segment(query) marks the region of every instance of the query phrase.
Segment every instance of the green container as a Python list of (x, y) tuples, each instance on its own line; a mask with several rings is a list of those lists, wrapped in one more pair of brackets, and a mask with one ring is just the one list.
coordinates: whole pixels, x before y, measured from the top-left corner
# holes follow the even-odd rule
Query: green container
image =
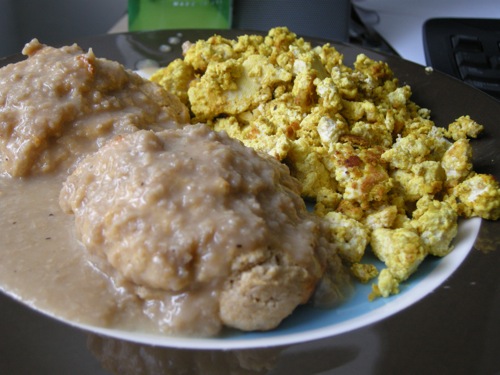
[(232, 0), (128, 0), (128, 16), (129, 30), (132, 31), (166, 29), (227, 29), (231, 28), (232, 16)]

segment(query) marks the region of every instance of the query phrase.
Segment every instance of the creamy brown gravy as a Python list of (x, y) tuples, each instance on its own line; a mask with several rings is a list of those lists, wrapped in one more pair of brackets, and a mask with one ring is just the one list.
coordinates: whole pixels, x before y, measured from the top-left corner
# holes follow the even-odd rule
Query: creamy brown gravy
[(59, 207), (58, 197), (62, 179), (47, 176), (28, 179), (14, 179), (7, 177), (0, 178), (0, 204), (2, 211), (0, 218), (0, 286), (3, 290), (35, 308), (50, 312), (60, 317), (83, 323), (96, 324), (109, 316), (113, 309), (113, 300), (110, 296), (107, 279), (99, 274), (82, 255), (82, 247), (75, 239), (72, 218), (62, 212)]
[(143, 304), (127, 291), (119, 288), (115, 289), (110, 279), (94, 266), (95, 259), (91, 259), (81, 244), (76, 240), (74, 228), (74, 218), (61, 211), (58, 201), (62, 181), (62, 177), (47, 176), (25, 179), (16, 179), (0, 176), (0, 206), (2, 210), (0, 217), (0, 289), (6, 293), (36, 309), (55, 317), (77, 323), (101, 327), (109, 327), (146, 332), (158, 332), (157, 324), (151, 321), (143, 312)]

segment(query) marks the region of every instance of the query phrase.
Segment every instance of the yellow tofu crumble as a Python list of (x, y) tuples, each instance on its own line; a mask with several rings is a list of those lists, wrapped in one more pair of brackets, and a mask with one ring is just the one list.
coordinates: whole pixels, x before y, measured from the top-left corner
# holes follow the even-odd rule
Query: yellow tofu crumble
[[(184, 57), (157, 71), (150, 79), (179, 97), (190, 108), (192, 123), (205, 122), (217, 130), (224, 130), (232, 137), (257, 150), (270, 154), (287, 165), (293, 175), (302, 183), (304, 199), (315, 201), (315, 213), (326, 218), (338, 242), (339, 254), (354, 276), (364, 283), (378, 277), (370, 298), (385, 297), (399, 292), (399, 284), (410, 277), (427, 255), (444, 256), (453, 250), (452, 241), (456, 234), (458, 217), (478, 217), (495, 220), (500, 217), (500, 186), (493, 176), (474, 173), (472, 162), (472, 149), (468, 139), (478, 137), (484, 127), (466, 115), (459, 117), (446, 128), (437, 127), (431, 119), (429, 109), (421, 108), (411, 100), (412, 91), (408, 85), (401, 86), (386, 62), (373, 60), (363, 54), (358, 55), (352, 67), (344, 65), (342, 54), (329, 44), (314, 46), (284, 27), (270, 29), (267, 35), (244, 35), (232, 40), (217, 35), (185, 45)], [(380, 272), (372, 265), (363, 263), (364, 254), (369, 248), (386, 266)]]

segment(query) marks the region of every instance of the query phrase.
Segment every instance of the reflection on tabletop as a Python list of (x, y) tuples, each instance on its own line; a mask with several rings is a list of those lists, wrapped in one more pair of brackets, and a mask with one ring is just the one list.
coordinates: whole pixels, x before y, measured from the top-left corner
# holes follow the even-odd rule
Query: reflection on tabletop
[(380, 346), (378, 335), (372, 329), (364, 329), (348, 336), (341, 336), (312, 342), (301, 345), (264, 348), (221, 351), (177, 349), (150, 346), (89, 334), (87, 341), (88, 349), (99, 361), (104, 369), (113, 374), (128, 375), (150, 374), (179, 375), (183, 374), (190, 375), (275, 375), (282, 374), (291, 375), (318, 374), (332, 371), (336, 374), (346, 374), (365, 373), (375, 366)]

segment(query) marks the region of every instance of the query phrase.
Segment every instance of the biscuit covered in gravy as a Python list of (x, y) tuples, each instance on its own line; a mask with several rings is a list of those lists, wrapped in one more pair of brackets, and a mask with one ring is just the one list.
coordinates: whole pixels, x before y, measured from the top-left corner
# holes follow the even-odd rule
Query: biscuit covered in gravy
[(215, 132), (203, 124), (155, 133), (145, 130), (115, 138), (80, 163), (64, 184), (60, 197), (60, 204), (64, 211), (75, 215), (77, 234), (89, 252), (99, 255), (118, 275), (136, 286), (136, 292), (145, 302), (145, 312), (156, 319), (162, 330), (207, 336), (218, 333), (223, 325), (245, 330), (266, 330), (274, 328), (299, 305), (309, 301), (330, 260), (338, 256), (320, 218), (309, 212), (300, 196), (300, 184), (290, 176), (287, 166), (266, 155), (261, 155), (223, 133)]
[(0, 68), (0, 152), (1, 156), (0, 171), (16, 177), (52, 172), (62, 166), (70, 169), (74, 161), (103, 144), (106, 139), (116, 134), (130, 133), (140, 129), (160, 130), (180, 126), (190, 121), (186, 107), (174, 96), (153, 83), (126, 69), (120, 63), (96, 57), (92, 51), (85, 52), (75, 44), (59, 48), (45, 46), (35, 39), (25, 46), (22, 53), (28, 56), (26, 60)]

